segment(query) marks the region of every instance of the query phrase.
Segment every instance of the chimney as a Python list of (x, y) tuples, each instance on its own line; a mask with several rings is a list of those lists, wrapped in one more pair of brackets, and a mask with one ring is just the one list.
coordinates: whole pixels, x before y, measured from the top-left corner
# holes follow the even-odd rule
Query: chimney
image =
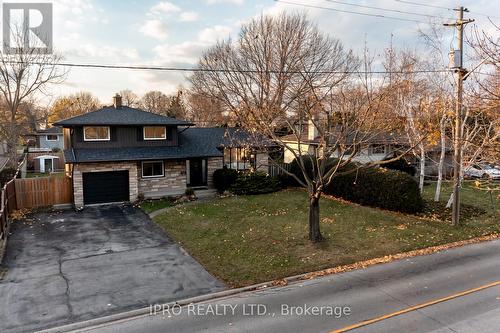
[(120, 109), (122, 106), (122, 98), (117, 92), (114, 97), (113, 95), (113, 105), (115, 108), (116, 109)]
[[(315, 139), (319, 134), (317, 127), (314, 124), (312, 119), (309, 119), (308, 121), (307, 132), (308, 130), (308, 135), (307, 139), (311, 141)], [(317, 121), (317, 119), (314, 120)]]

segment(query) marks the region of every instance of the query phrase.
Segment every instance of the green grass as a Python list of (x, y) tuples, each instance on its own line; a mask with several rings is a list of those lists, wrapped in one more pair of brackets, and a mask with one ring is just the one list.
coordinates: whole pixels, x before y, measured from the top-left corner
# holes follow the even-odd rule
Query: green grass
[[(298, 190), (288, 190), (265, 195), (232, 197), (187, 206), (179, 205), (154, 220), (179, 242), (213, 274), (232, 286), (241, 286), (350, 263), (475, 237), (500, 231), (500, 224), (490, 213), (471, 217), (460, 227), (455, 227), (445, 222), (401, 214), (324, 198), (321, 202), (321, 228), (325, 240), (318, 244), (311, 244), (307, 238), (307, 197), (305, 192)], [(464, 190), (463, 201), (469, 201), (486, 209), (488, 202), (486, 194), (468, 187)], [(427, 198), (432, 198), (432, 189), (429, 185), (423, 195)]]
[(146, 200), (141, 202), (139, 205), (146, 213), (150, 213), (157, 210), (172, 206), (173, 205), (172, 201), (167, 198), (161, 198), (163, 199), (150, 200)]

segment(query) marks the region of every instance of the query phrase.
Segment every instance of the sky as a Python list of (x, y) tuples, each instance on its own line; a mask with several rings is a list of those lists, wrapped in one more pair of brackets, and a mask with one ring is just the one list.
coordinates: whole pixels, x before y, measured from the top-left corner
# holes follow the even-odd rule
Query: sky
[[(373, 14), (378, 14), (422, 21), (422, 23), (395, 20), (282, 3), (271, 0), (175, 0), (168, 1), (150, 0), (142, 1), (94, 0), (54, 0), (54, 50), (63, 57), (66, 63), (185, 67), (194, 67), (200, 55), (219, 39), (236, 38), (242, 24), (262, 14), (275, 15), (283, 11), (292, 12), (306, 11), (310, 18), (323, 32), (341, 40), (345, 47), (358, 52), (366, 45), (374, 53), (381, 53), (388, 47), (392, 34), (393, 46), (418, 50), (425, 47), (417, 31), (428, 27), (429, 18), (414, 14), (424, 14), (444, 17), (436, 20), (445, 22), (456, 15), (453, 11), (431, 7), (413, 5), (396, 0), (373, 0), (367, 1), (341, 0), (348, 3), (410, 12), (414, 15), (345, 5), (327, 0), (283, 0), (289, 2)], [(91, 92), (103, 102), (109, 102), (114, 93), (124, 89), (129, 89), (140, 95), (151, 90), (159, 90), (165, 93), (173, 93), (180, 85), (187, 86), (186, 77), (187, 73), (138, 70), (71, 68), (64, 83), (50, 88), (49, 101), (60, 95), (83, 91)], [(479, 28), (494, 31), (485, 14), (500, 16), (500, 1), (482, 0), (465, 0), (460, 3), (453, 0), (413, 1), (418, 3), (446, 7), (465, 6), (471, 10), (467, 17), (475, 18)], [(453, 40), (453, 28), (444, 28), (449, 39), (451, 44)], [(495, 22), (500, 23), (500, 18), (492, 18)]]

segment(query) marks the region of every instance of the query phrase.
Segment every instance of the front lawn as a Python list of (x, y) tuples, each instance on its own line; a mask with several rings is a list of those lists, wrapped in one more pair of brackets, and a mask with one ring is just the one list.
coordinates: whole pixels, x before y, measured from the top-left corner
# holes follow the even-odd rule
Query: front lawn
[(164, 198), (160, 199), (154, 199), (141, 201), (139, 205), (144, 211), (148, 214), (157, 210), (172, 206), (173, 204), (172, 200), (171, 200), (167, 198)]
[[(231, 197), (192, 205), (172, 207), (168, 212), (154, 219), (166, 232), (179, 242), (213, 274), (232, 286), (241, 286), (350, 263), (475, 237), (500, 232), (500, 225), (490, 211), (480, 216), (472, 216), (458, 229), (448, 223), (425, 218), (395, 213), (324, 198), (321, 202), (321, 225), (324, 241), (315, 245), (308, 242), (307, 215), (308, 210), (306, 193), (300, 190), (287, 190), (265, 195)], [(487, 194), (466, 187), (463, 197), (465, 203), (470, 197), (475, 205), (487, 205), (488, 201), (476, 198)], [(427, 187), (424, 197), (432, 197), (432, 187)]]

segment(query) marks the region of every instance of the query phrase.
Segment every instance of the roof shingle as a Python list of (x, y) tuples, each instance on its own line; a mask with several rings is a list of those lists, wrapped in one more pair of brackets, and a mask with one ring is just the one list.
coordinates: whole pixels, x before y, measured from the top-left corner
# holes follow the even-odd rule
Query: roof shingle
[(66, 127), (88, 125), (128, 125), (132, 126), (139, 125), (162, 125), (185, 126), (189, 126), (194, 125), (190, 122), (168, 117), (134, 108), (123, 106), (119, 108), (109, 107), (102, 108), (98, 110), (63, 120), (54, 123), (55, 126), (62, 126)]

